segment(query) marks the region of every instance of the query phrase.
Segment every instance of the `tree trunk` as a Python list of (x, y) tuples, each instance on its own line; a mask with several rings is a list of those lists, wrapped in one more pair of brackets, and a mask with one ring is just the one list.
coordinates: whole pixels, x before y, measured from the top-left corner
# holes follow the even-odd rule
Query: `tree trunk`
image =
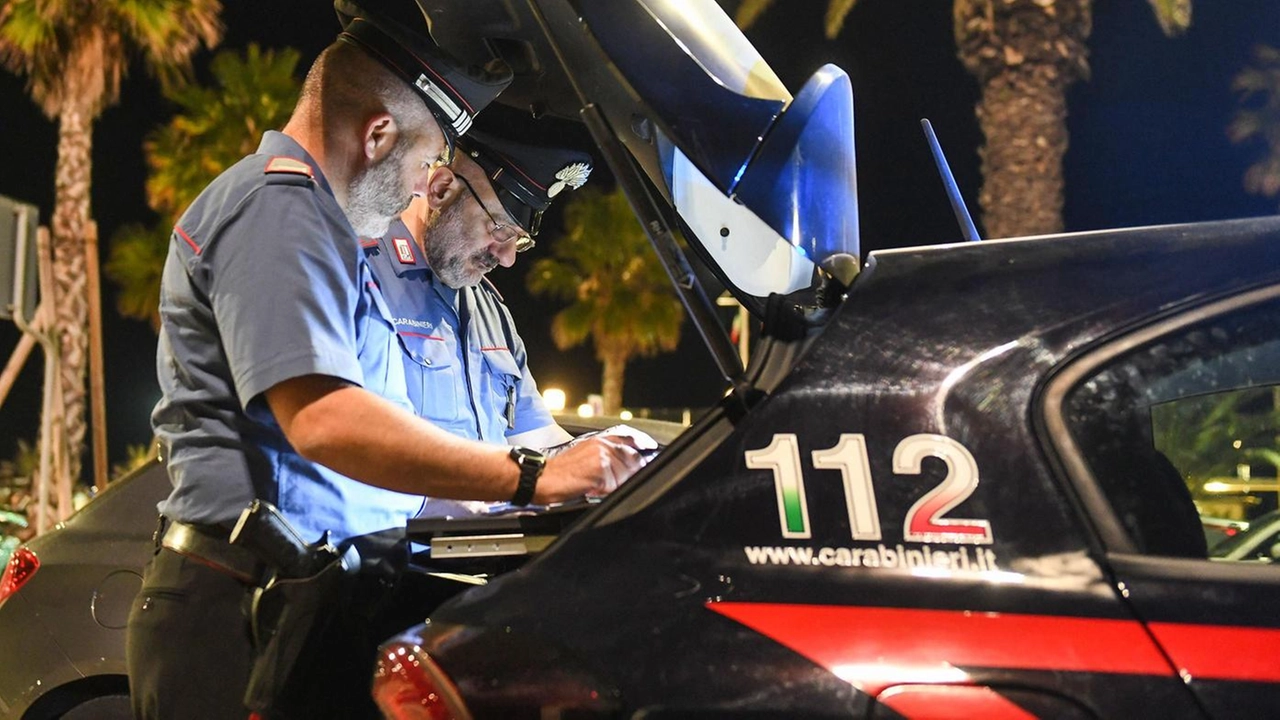
[(79, 478), (84, 445), (86, 405), (85, 380), (87, 352), (87, 300), (84, 238), (90, 215), (89, 196), (91, 173), (92, 116), (88, 109), (71, 101), (59, 113), (59, 138), (55, 180), (55, 209), (52, 222), (54, 283), (57, 289), (55, 323), (61, 357), (60, 384), (64, 410), (65, 435), (68, 447), (67, 466), (73, 479)]
[(608, 416), (617, 416), (622, 408), (622, 399), (627, 353), (615, 350), (601, 352), (600, 356), (603, 364), (602, 387), (603, 413)]
[(993, 78), (984, 85), (976, 115), (987, 142), (980, 152), (984, 181), (979, 198), (987, 238), (1001, 238), (1061, 232), (1063, 225), (1062, 213), (1064, 201), (1062, 163), (1068, 141), (1065, 123), (1065, 88), (1042, 72), (1009, 72)]
[(1062, 230), (1063, 186), (1062, 161), (1068, 144), (1065, 93), (1071, 83), (1088, 73), (1086, 42), (1091, 29), (1091, 0), (955, 0), (955, 31), (960, 59), (979, 82), (982, 92), (976, 113), (986, 140), (981, 152), (983, 183), (979, 198), (986, 237), (997, 238), (1058, 232)]

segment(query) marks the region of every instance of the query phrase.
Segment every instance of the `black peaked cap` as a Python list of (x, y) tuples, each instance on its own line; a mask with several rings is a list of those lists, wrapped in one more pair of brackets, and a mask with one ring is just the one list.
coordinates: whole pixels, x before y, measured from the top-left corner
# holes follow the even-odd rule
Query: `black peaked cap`
[(549, 207), (553, 198), (566, 189), (576, 189), (585, 183), (592, 169), (590, 156), (583, 152), (569, 149), (532, 146), (504, 139), (477, 129), (459, 141), (459, 148), (484, 169), (505, 209), (532, 235), (536, 234), (541, 214)]
[[(428, 107), (441, 124), (451, 142), (469, 130), (476, 115), (494, 100), (512, 81), (512, 72), (503, 65), (500, 70), (465, 65), (436, 44), (429, 35), (425, 18), (418, 14), (416, 20), (393, 12), (384, 0), (366, 0), (360, 3), (349, 0), (335, 0), (334, 7), (343, 28), (340, 38), (361, 48), (400, 77), (420, 94)], [(416, 3), (402, 1), (398, 4), (416, 7)]]

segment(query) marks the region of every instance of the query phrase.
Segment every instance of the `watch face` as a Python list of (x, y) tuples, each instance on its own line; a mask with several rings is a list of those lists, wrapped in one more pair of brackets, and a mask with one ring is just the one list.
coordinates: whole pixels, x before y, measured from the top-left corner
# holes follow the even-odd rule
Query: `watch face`
[(510, 454), (513, 459), (518, 463), (522, 465), (526, 463), (539, 465), (545, 464), (546, 460), (545, 454), (537, 450), (528, 447), (516, 446), (511, 449)]

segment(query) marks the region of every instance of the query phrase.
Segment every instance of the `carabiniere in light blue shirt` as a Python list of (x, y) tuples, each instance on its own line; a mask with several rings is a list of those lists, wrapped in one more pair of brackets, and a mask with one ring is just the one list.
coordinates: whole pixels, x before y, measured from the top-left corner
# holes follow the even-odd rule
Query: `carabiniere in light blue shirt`
[(397, 221), (382, 239), (361, 241), (391, 313), (403, 361), (409, 399), (417, 415), (458, 436), (504, 445), (509, 437), (546, 427), (555, 422), (543, 402), (527, 366), (527, 354), (509, 312), (495, 289), (486, 283), (457, 290), (448, 287), (434, 275), (404, 223)]

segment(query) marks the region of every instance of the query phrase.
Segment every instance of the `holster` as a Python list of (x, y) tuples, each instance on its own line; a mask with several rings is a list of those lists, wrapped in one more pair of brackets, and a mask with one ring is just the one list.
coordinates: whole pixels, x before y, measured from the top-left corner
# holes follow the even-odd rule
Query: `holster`
[(316, 543), (305, 543), (278, 510), (265, 501), (255, 500), (243, 513), (229, 541), (254, 553), (265, 565), (262, 581), (252, 592), (249, 614), (255, 658), (244, 700), (246, 708), (268, 716), (288, 690), (291, 679), (306, 674), (307, 664), (298, 659), (311, 656), (306, 648), (320, 645), (335, 617), (347, 607), (360, 563), (354, 547), (341, 554), (329, 543), (327, 531)]
[(255, 659), (244, 699), (246, 708), (269, 715), (288, 690), (291, 679), (304, 677), (307, 672), (307, 662), (298, 660), (316, 656), (307, 649), (320, 646), (335, 617), (348, 605), (354, 582), (346, 561), (338, 557), (310, 578), (273, 578), (253, 591), (250, 614), (255, 653)]

